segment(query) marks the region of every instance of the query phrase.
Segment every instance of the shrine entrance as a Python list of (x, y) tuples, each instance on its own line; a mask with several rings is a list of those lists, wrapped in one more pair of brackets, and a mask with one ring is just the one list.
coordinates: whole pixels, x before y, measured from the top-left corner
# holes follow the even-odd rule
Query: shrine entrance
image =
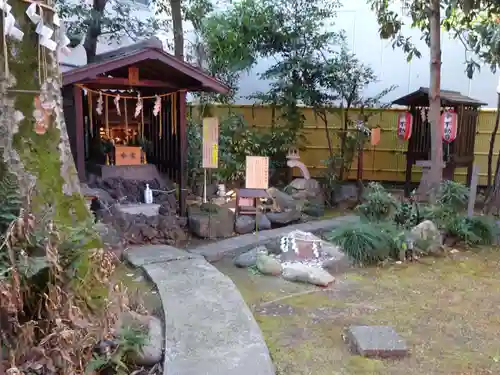
[(184, 213), (186, 178), (187, 141), (186, 128), (186, 94), (191, 91), (228, 92), (228, 88), (207, 74), (163, 51), (161, 42), (154, 38), (149, 40), (97, 56), (95, 62), (63, 73), (63, 88), (64, 114), (76, 167), (81, 181), (86, 181), (90, 174), (105, 178), (116, 177), (136, 179), (156, 178), (150, 173), (163, 174), (178, 185), (181, 209)]

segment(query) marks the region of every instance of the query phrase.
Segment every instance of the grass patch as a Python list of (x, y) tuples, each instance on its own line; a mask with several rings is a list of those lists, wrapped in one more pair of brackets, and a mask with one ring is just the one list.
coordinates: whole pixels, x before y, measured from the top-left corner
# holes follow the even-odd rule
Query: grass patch
[[(328, 375), (332, 374), (349, 375), (381, 374), (394, 375), (463, 375), (500, 374), (500, 316), (497, 312), (500, 304), (500, 250), (493, 248), (475, 252), (465, 252), (454, 258), (426, 259), (422, 262), (376, 268), (360, 269), (337, 278), (337, 283), (327, 291), (319, 289), (317, 293), (297, 294), (307, 289), (297, 290), (296, 284), (286, 282), (278, 278), (256, 276), (247, 273), (229, 274), (240, 288), (252, 308), (260, 314), (256, 316), (268, 345), (279, 374), (296, 375), (303, 374)], [(365, 359), (351, 354), (341, 338), (342, 331), (350, 324), (390, 325), (406, 340), (411, 352), (408, 358), (395, 361)], [(280, 304), (293, 306), (292, 314), (285, 316), (270, 316), (261, 313), (260, 305), (265, 302), (266, 309), (277, 298)]]

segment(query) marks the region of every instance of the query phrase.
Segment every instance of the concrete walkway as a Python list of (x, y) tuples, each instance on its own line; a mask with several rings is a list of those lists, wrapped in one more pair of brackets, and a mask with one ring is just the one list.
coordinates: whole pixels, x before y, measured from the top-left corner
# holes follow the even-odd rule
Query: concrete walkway
[(157, 245), (133, 247), (126, 250), (125, 258), (136, 267), (142, 267), (156, 285), (163, 305), (165, 320), (165, 350), (164, 369), (166, 375), (274, 375), (275, 371), (265, 342), (259, 327), (252, 314), (233, 282), (209, 263), (225, 256), (241, 253), (255, 246), (264, 244), (292, 230), (300, 230), (313, 232), (332, 229), (341, 224), (350, 221), (355, 222), (358, 218), (350, 216), (306, 223), (261, 232), (257, 235), (249, 234), (220, 241), (187, 251), (164, 245)]
[(257, 234), (250, 234), (242, 235), (219, 241), (193, 248), (187, 250), (193, 254), (202, 255), (210, 262), (215, 262), (226, 256), (236, 256), (257, 246), (266, 244), (288, 233), (293, 230), (299, 230), (307, 232), (314, 232), (331, 230), (342, 224), (349, 222), (355, 222), (359, 220), (358, 216), (352, 215), (322, 220), (312, 221), (280, 228), (262, 231)]
[(274, 375), (274, 368), (266, 345), (259, 327), (233, 282), (200, 256), (168, 246), (167, 245), (133, 247), (127, 250), (126, 257), (135, 266), (142, 267), (156, 285), (163, 304), (165, 320), (165, 346), (164, 373), (170, 375)]

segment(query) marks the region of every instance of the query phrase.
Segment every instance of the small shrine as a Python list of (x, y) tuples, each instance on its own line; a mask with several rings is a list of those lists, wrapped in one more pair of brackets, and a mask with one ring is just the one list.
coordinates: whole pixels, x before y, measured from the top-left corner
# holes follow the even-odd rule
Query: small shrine
[[(444, 165), (443, 178), (453, 180), (456, 168), (467, 168), (467, 184), (470, 184), (474, 159), (474, 150), (479, 107), (487, 104), (466, 96), (457, 91), (441, 90), (441, 125), (443, 129), (443, 161)], [(408, 142), (406, 157), (405, 194), (409, 196), (411, 183), (413, 165), (427, 166), (430, 162), (431, 140), (429, 117), (429, 88), (422, 87), (417, 90), (392, 102), (392, 104), (407, 106), (407, 112), (402, 112), (398, 117), (398, 138)]]
[(118, 177), (128, 179), (152, 180), (160, 173), (177, 183), (180, 193), (180, 210), (184, 212), (186, 184), (187, 137), (186, 130), (186, 92), (191, 91), (203, 91), (225, 93), (229, 90), (226, 86), (195, 67), (165, 52), (159, 38), (152, 39), (96, 56), (94, 63), (63, 72), (63, 83), (64, 113), (72, 151), (81, 181), (86, 181), (89, 173), (104, 178)]

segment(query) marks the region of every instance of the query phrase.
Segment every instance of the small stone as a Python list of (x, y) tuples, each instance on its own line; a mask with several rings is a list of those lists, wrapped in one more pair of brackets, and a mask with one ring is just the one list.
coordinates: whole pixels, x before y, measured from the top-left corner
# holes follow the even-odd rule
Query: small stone
[(260, 213), (257, 216), (257, 223), (258, 229), (259, 231), (263, 230), (267, 230), (271, 229), (271, 223), (266, 214)]
[(270, 275), (277, 276), (281, 275), (282, 269), (281, 263), (276, 259), (268, 255), (262, 254), (257, 255), (256, 267), (261, 273), (265, 275)]
[(252, 217), (248, 215), (241, 215), (236, 218), (235, 227), (235, 231), (239, 234), (246, 234), (251, 233), (255, 231), (256, 225), (255, 219)]
[(130, 353), (130, 360), (137, 365), (142, 366), (152, 366), (161, 361), (163, 354), (163, 346), (164, 342), (162, 322), (157, 318), (153, 316), (143, 315), (130, 311), (123, 314), (118, 323), (120, 332), (128, 327), (138, 326), (144, 330), (145, 338), (145, 342), (140, 353)]
[(262, 246), (259, 246), (236, 257), (233, 261), (234, 265), (238, 267), (245, 268), (255, 266), (257, 261), (258, 254), (263, 253), (261, 254), (266, 254), (268, 253), (266, 248)]
[(346, 338), (353, 352), (365, 357), (394, 358), (400, 358), (406, 356), (408, 352), (407, 346), (404, 340), (396, 333), (392, 327), (386, 326), (350, 326), (346, 332)]
[(325, 287), (329, 285), (334, 282), (334, 277), (330, 273), (326, 271), (321, 268), (312, 266), (305, 265), (301, 263), (284, 264), (282, 274), (283, 278), (289, 281), (298, 281), (312, 284), (313, 285), (321, 286)]

